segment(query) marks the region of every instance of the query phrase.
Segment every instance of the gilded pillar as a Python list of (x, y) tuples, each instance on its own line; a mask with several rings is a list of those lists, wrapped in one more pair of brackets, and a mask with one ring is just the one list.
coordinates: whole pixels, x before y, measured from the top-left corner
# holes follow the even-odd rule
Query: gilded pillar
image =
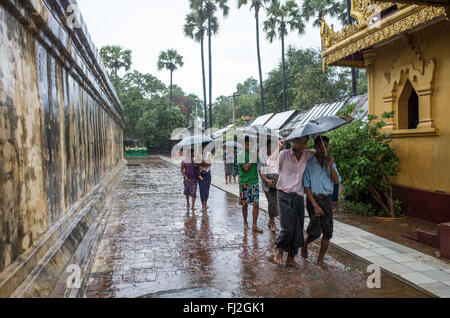
[(363, 55), (367, 73), (368, 83), (368, 88), (369, 110), (369, 114), (373, 115), (374, 113), (374, 74), (375, 66), (376, 54), (376, 50), (374, 49), (370, 49), (363, 52)]

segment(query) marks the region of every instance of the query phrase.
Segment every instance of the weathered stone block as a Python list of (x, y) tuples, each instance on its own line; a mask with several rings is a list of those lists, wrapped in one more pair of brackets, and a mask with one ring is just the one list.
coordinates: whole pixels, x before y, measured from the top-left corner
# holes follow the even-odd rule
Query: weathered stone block
[(450, 223), (444, 223), (438, 225), (438, 235), (440, 240), (440, 244), (441, 256), (445, 258), (450, 259)]

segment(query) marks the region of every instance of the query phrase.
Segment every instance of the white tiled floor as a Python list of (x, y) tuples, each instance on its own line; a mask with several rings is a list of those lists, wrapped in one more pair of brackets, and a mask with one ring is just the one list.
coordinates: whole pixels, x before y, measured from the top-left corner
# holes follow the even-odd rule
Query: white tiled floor
[(395, 254), (395, 251), (392, 250), (387, 248), (381, 247), (383, 248), (377, 248), (373, 249), (374, 252), (378, 254), (383, 256), (386, 255), (391, 255)]
[(419, 272), (433, 270), (434, 268), (421, 262), (411, 262), (409, 263), (403, 263), (403, 265), (414, 270), (415, 271)]
[(379, 266), (387, 264), (391, 264), (395, 263), (394, 261), (383, 256), (369, 256), (365, 257), (366, 260), (373, 263), (374, 264), (379, 265)]
[(399, 275), (403, 278), (417, 285), (423, 284), (436, 283), (437, 281), (429, 277), (417, 272), (414, 272), (410, 273), (406, 273)]
[(388, 271), (393, 274), (400, 276), (402, 274), (410, 273), (414, 273), (414, 270), (411, 269), (401, 264), (397, 263), (388, 263), (390, 264), (386, 264), (382, 265), (382, 268)]
[(411, 257), (405, 255), (399, 254), (390, 254), (384, 256), (398, 263), (410, 263), (415, 261), (415, 259)]
[(437, 281), (442, 282), (450, 281), (450, 274), (442, 270), (439, 270), (434, 269), (427, 271), (423, 271), (422, 273), (427, 276)]
[(378, 254), (368, 249), (358, 249), (360, 250), (355, 250), (351, 251), (352, 253), (361, 257), (375, 256), (379, 255)]

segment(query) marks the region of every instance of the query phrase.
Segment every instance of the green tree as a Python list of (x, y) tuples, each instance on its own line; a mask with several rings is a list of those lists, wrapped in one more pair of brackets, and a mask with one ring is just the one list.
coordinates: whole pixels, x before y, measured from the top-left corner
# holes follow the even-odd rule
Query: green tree
[[(336, 17), (340, 20), (343, 25), (351, 24), (353, 20), (350, 14), (351, 4), (350, 0), (304, 0), (302, 7), (303, 15), (308, 21), (314, 18), (314, 23), (312, 24), (320, 29), (322, 22), (322, 20), (325, 16)], [(357, 73), (355, 68), (351, 68), (352, 84), (352, 95), (357, 95)]]
[[(385, 214), (392, 217), (395, 216), (395, 204), (392, 197), (392, 186), (390, 182), (391, 177), (397, 175), (399, 164), (399, 160), (391, 146), (391, 139), (388, 133), (384, 133), (380, 130), (386, 125), (383, 120), (379, 120), (377, 116), (369, 115), (368, 123), (360, 120), (355, 120), (351, 123), (337, 130), (331, 132), (327, 134), (330, 139), (330, 153), (336, 160), (338, 168), (343, 180), (344, 194), (357, 202), (362, 202), (366, 203), (370, 197), (381, 207)], [(340, 115), (348, 115), (353, 112), (355, 105), (351, 105)], [(384, 113), (381, 119), (392, 118), (395, 113)]]
[[(186, 118), (186, 121), (192, 123), (195, 117), (195, 108), (197, 105), (201, 105), (201, 102), (197, 95), (191, 94), (187, 95), (181, 88), (174, 84), (173, 89), (173, 105), (179, 108), (182, 113)], [(198, 115), (202, 116), (202, 110), (200, 106), (200, 112), (197, 108)]]
[(345, 6), (342, 1), (332, 0), (304, 0), (302, 6), (302, 14), (304, 18), (308, 21), (314, 18), (313, 26), (320, 28), (322, 23), (322, 18), (326, 16), (335, 17), (340, 17), (343, 13), (345, 16)]
[(260, 89), (257, 80), (252, 77), (241, 83), (237, 84), (236, 88), (237, 92), (240, 96), (236, 97), (236, 117), (240, 118), (243, 116), (255, 116), (259, 113), (261, 100), (260, 99)]
[[(326, 102), (343, 98), (349, 94), (349, 72), (342, 72), (338, 69), (332, 68), (328, 68), (323, 73), (322, 61), (320, 51), (312, 49), (301, 50), (297, 50), (293, 47), (289, 47), (286, 54), (286, 79), (288, 88), (287, 93), (287, 99), (290, 109), (295, 109), (301, 111), (307, 110), (319, 102)], [(282, 89), (282, 65), (279, 65), (277, 69), (272, 70), (269, 74), (265, 82), (266, 102), (267, 109), (271, 112), (279, 112), (279, 105), (283, 102)]]
[(166, 51), (162, 51), (159, 56), (157, 66), (159, 71), (160, 71), (165, 68), (166, 69), (170, 71), (170, 105), (172, 105), (172, 94), (173, 76), (173, 72), (184, 65), (183, 58), (177, 51), (173, 49), (170, 49)]
[(186, 119), (183, 115), (178, 107), (166, 107), (167, 103), (167, 99), (158, 97), (152, 99), (151, 103), (146, 111), (142, 115), (138, 122), (136, 127), (140, 140), (144, 141), (148, 145), (154, 147), (164, 148), (167, 144), (172, 132), (174, 129), (186, 126)]
[[(197, 10), (193, 10), (187, 15), (185, 20), (185, 24), (183, 28), (185, 36), (195, 40), (195, 41), (200, 42), (201, 52), (202, 77), (203, 81), (203, 95), (204, 107), (205, 125), (205, 129), (208, 129), (207, 107), (206, 79), (205, 72), (204, 45), (204, 39), (205, 33), (208, 29), (208, 17), (207, 13), (205, 9), (201, 9)], [(212, 15), (210, 25), (212, 34), (216, 35), (218, 31), (218, 22), (216, 17)]]
[(213, 32), (212, 22), (214, 14), (218, 8), (221, 10), (223, 16), (227, 17), (229, 12), (229, 8), (227, 4), (228, 0), (190, 0), (190, 8), (197, 11), (201, 11), (206, 10), (208, 22), (208, 45), (209, 67), (209, 101), (210, 127), (211, 129), (213, 124), (212, 111), (212, 45), (211, 40)]
[[(281, 39), (282, 48), (283, 88), (283, 99), (284, 111), (287, 111), (287, 90), (286, 83), (285, 60), (285, 36), (290, 32), (297, 31), (299, 35), (303, 34), (305, 30), (305, 25), (302, 19), (300, 9), (294, 0), (288, 0), (285, 4), (281, 4), (279, 0), (273, 0), (270, 6), (267, 10), (267, 15), (268, 19), (264, 22), (264, 29), (267, 39), (272, 43), (277, 36)], [(289, 27), (289, 30), (286, 28)]]
[(150, 74), (144, 74), (138, 71), (134, 70), (134, 71), (126, 73), (122, 80), (122, 86), (127, 89), (136, 88), (140, 93), (143, 97), (149, 99), (156, 95), (160, 96), (164, 94), (165, 90), (167, 89), (165, 85), (159, 79), (155, 77)]
[(256, 27), (256, 31), (257, 53), (258, 65), (259, 75), (260, 91), (261, 101), (261, 114), (265, 114), (264, 90), (263, 78), (261, 61), (260, 46), (260, 42), (259, 19), (259, 13), (264, 4), (270, 2), (267, 0), (238, 0), (238, 7), (239, 9), (243, 6), (251, 2), (250, 9), (254, 9), (255, 13)]
[(100, 55), (106, 68), (109, 70), (109, 74), (112, 79), (117, 80), (119, 70), (124, 69), (125, 71), (129, 71), (131, 67), (132, 63), (132, 50), (124, 50), (123, 47), (115, 45), (110, 45), (108, 46), (102, 47), (100, 51)]
[(233, 108), (233, 102), (232, 97), (219, 96), (216, 100), (213, 106), (213, 115), (214, 121), (213, 126), (220, 129), (230, 124), (231, 118), (232, 120)]

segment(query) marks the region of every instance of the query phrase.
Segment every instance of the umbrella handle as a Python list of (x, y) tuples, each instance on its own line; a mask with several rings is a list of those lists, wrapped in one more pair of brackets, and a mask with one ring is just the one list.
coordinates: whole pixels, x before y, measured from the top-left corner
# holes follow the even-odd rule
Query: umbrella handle
[(324, 145), (324, 143), (321, 135), (320, 137), (322, 146), (325, 152), (326, 157), (328, 154), (328, 153)]

